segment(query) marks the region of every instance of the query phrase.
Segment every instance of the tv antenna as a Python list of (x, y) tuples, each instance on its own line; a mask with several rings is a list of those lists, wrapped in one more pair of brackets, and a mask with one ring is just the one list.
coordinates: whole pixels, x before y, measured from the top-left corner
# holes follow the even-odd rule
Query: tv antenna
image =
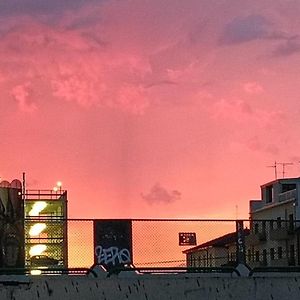
[(275, 180), (277, 180), (277, 164), (278, 164), (275, 160), (274, 165), (268, 166), (266, 167), (273, 168), (274, 168), (275, 176)]
[(284, 162), (282, 163), (278, 163), (276, 164), (282, 165), (282, 178), (285, 178), (285, 167), (289, 165), (293, 165), (293, 163), (288, 162)]

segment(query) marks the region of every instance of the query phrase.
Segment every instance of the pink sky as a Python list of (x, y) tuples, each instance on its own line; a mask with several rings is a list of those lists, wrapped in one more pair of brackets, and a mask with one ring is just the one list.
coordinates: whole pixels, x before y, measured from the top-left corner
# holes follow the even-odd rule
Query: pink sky
[(300, 2), (289, 0), (225, 0), (163, 0), (110, 0), (70, 1), (0, 0), (0, 124), (1, 144), (0, 177), (9, 180), (21, 177), (23, 170), (27, 175), (27, 189), (50, 188), (60, 179), (69, 193), (69, 216), (80, 218), (149, 217), (235, 218), (238, 204), (238, 217), (248, 218), (248, 201), (260, 197), (260, 185), (274, 179), (273, 169), (265, 167), (275, 162), (294, 162), (286, 169), (288, 177), (298, 177), (300, 173), (299, 131), (300, 93)]

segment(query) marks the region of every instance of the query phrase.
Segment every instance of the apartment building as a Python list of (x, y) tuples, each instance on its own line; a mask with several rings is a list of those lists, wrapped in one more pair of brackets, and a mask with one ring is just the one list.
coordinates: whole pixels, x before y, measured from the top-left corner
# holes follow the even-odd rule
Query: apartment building
[(300, 227), (300, 210), (298, 202), (300, 194), (300, 178), (288, 178), (284, 179), (278, 179), (261, 186), (261, 200), (250, 200), (250, 234), (245, 238), (247, 263), (250, 267), (267, 266), (291, 266), (300, 265), (299, 241)]
[[(300, 198), (300, 178), (282, 178), (266, 183), (261, 186), (261, 200), (250, 200), (250, 216), (249, 220), (250, 230), (244, 228), (245, 244), (244, 246), (246, 262), (250, 268), (261, 267), (300, 266), (300, 207), (298, 201)], [(186, 255), (187, 266), (192, 267), (217, 267), (225, 265), (233, 265), (236, 263), (237, 239), (237, 232), (232, 232), (225, 235), (183, 251)], [(248, 226), (248, 220), (243, 225)]]

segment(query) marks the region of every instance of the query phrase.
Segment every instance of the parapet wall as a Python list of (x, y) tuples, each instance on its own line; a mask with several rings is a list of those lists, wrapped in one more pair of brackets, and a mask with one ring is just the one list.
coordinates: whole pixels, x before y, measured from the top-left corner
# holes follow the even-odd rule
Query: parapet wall
[(117, 276), (103, 279), (81, 276), (51, 276), (33, 277), (22, 280), (15, 278), (2, 280), (0, 275), (0, 300), (12, 299), (16, 300), (23, 299), (29, 300), (34, 299), (44, 300), (45, 299), (65, 299), (80, 300), (99, 299), (107, 300), (124, 299), (139, 300), (143, 299), (148, 300), (163, 300), (168, 299), (172, 300), (193, 299), (210, 299), (219, 300), (235, 299), (252, 300), (259, 299), (264, 300), (271, 299), (275, 300), (294, 299), (300, 299), (300, 276), (252, 277), (209, 277), (181, 275), (143, 275), (130, 278), (118, 278)]

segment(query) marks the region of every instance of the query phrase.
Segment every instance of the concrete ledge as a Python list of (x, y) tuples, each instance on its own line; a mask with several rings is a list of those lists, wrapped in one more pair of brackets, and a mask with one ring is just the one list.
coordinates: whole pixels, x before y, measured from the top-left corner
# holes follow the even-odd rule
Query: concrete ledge
[(287, 299), (291, 300), (300, 298), (300, 277), (296, 276), (292, 277), (285, 276), (277, 277), (212, 277), (181, 275), (168, 275), (152, 275), (140, 276), (129, 278), (120, 278), (116, 276), (108, 278), (95, 278), (80, 276), (51, 276), (31, 277), (29, 284), (5, 285), (0, 283), (0, 300), (12, 299), (16, 300), (25, 299), (37, 299), (41, 300), (48, 299), (66, 299), (75, 300), (104, 299), (108, 300), (123, 299), (142, 300), (140, 299), (150, 300), (175, 299), (173, 300), (192, 299), (213, 299), (218, 300), (235, 299), (252, 300), (259, 299), (263, 300), (267, 299), (280, 300)]

